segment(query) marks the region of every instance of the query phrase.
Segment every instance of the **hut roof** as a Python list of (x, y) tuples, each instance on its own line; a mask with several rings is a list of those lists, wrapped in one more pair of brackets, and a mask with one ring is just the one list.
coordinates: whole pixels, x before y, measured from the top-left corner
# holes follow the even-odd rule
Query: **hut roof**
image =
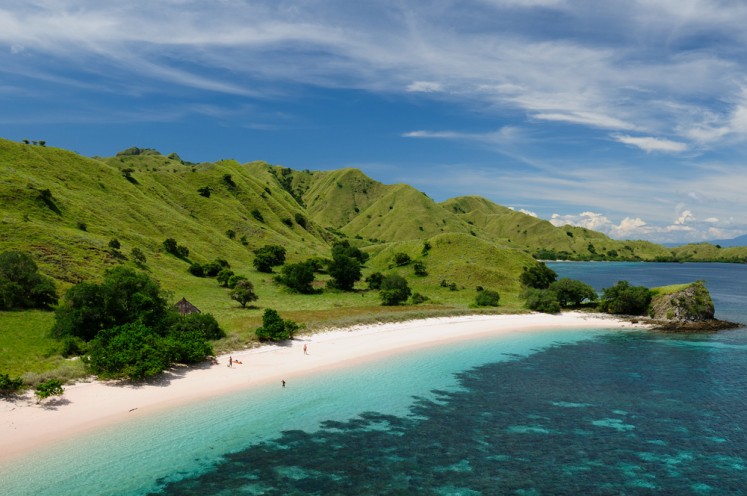
[(180, 301), (175, 304), (175, 306), (178, 310), (181, 315), (187, 315), (197, 313), (202, 313), (199, 309), (188, 301), (183, 297)]

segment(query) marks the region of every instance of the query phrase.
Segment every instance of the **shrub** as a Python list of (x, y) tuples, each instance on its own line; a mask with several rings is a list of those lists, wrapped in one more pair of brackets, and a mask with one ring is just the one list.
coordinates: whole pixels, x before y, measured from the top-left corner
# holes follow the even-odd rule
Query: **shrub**
[(179, 317), (170, 330), (170, 334), (192, 332), (197, 332), (201, 334), (205, 340), (215, 340), (223, 338), (227, 335), (225, 333), (211, 313), (195, 313)]
[(419, 293), (413, 293), (410, 299), (411, 303), (417, 305), (417, 304), (421, 304), (427, 301), (430, 301), (428, 297)]
[(411, 291), (405, 278), (396, 274), (392, 274), (383, 278), (380, 291), (380, 296), (383, 305), (389, 306), (398, 305), (406, 301), (410, 297)]
[(300, 327), (298, 324), (290, 320), (283, 320), (275, 310), (271, 309), (266, 309), (263, 315), (262, 324), (256, 331), (257, 337), (261, 340), (267, 340), (278, 341), (292, 339), (294, 334)]
[(361, 269), (361, 265), (358, 259), (349, 256), (343, 253), (333, 254), (333, 259), (328, 265), (328, 272), (332, 278), (329, 282), (330, 286), (334, 288), (346, 291), (352, 290), (356, 282), (360, 280), (362, 276)]
[(631, 286), (628, 281), (619, 281), (616, 285), (602, 290), (602, 296), (599, 305), (601, 311), (613, 314), (640, 315), (646, 314), (653, 295), (650, 290), (643, 286)]
[(23, 380), (20, 378), (11, 378), (8, 374), (0, 373), (0, 394), (4, 395), (13, 394), (17, 392), (23, 385)]
[(252, 209), (251, 214), (257, 221), (264, 223), (265, 221), (262, 214), (259, 210), (255, 208), (256, 209)]
[(216, 279), (220, 286), (224, 287), (228, 287), (228, 282), (230, 278), (234, 275), (233, 271), (227, 268), (224, 268), (217, 274)]
[(561, 278), (550, 285), (550, 289), (555, 293), (561, 307), (565, 308), (569, 307), (578, 306), (583, 302), (587, 300), (592, 302), (597, 300), (597, 292), (589, 285), (580, 281), (568, 278)]
[(63, 394), (64, 390), (62, 382), (58, 379), (50, 379), (46, 381), (39, 384), (35, 387), (35, 394), (37, 398), (37, 402), (40, 402), (45, 399), (51, 396), (59, 396)]
[(205, 273), (202, 265), (198, 263), (192, 263), (187, 269), (189, 273), (196, 277), (204, 277)]
[(560, 305), (554, 292), (548, 289), (543, 289), (529, 288), (524, 294), (526, 301), (525, 305), (528, 309), (540, 312), (553, 314), (560, 312)]
[(286, 254), (286, 249), (279, 245), (266, 245), (262, 247), (254, 250), (255, 258), (253, 261), (253, 266), (260, 272), (271, 273), (274, 266), (279, 266), (285, 264)]
[(205, 186), (205, 187), (198, 188), (198, 193), (202, 196), (208, 198), (211, 196), (212, 190), (209, 186)]
[(299, 213), (295, 213), (294, 216), (296, 223), (306, 230), (307, 227), (307, 220), (303, 215)]
[(100, 332), (90, 344), (89, 360), (88, 364), (91, 370), (103, 378), (127, 378), (140, 380), (157, 375), (167, 368), (170, 364), (168, 350), (165, 342), (155, 331), (141, 323), (129, 323), (122, 326), (113, 327)]
[(401, 252), (399, 252), (394, 254), (394, 262), (396, 266), (403, 266), (407, 265), (411, 262), (411, 258), (408, 254)]
[(113, 238), (108, 242), (108, 247), (113, 250), (118, 250), (121, 248), (121, 244), (117, 238)]
[(374, 290), (379, 290), (384, 277), (380, 272), (376, 272), (366, 277), (365, 281), (368, 285), (369, 289)]
[(313, 266), (305, 262), (300, 263), (285, 265), (282, 270), (282, 275), (277, 278), (278, 282), (282, 283), (294, 291), (304, 294), (310, 294), (314, 292), (312, 284), (315, 278)]
[(417, 276), (423, 277), (428, 275), (425, 264), (422, 262), (418, 261), (413, 264), (414, 274)]
[(226, 186), (232, 189), (236, 187), (236, 185), (232, 178), (231, 174), (224, 174), (222, 178), (222, 180)]
[(87, 231), (87, 224), (84, 222), (80, 221), (78, 222), (77, 223), (77, 228), (82, 231)]
[(499, 304), (500, 296), (498, 292), (492, 290), (484, 289), (477, 292), (476, 301), (476, 306), (488, 306), (497, 307)]
[(216, 277), (220, 272), (222, 270), (226, 268), (230, 268), (230, 264), (226, 260), (222, 259), (216, 259), (203, 265), (203, 269), (206, 276), (211, 277)]
[(241, 275), (235, 275), (237, 274), (230, 276), (227, 281), (226, 285), (229, 289), (233, 289), (240, 281), (248, 279), (245, 276)]
[(232, 229), (227, 229), (225, 233), (228, 238), (231, 239), (235, 239), (236, 234), (234, 230)]

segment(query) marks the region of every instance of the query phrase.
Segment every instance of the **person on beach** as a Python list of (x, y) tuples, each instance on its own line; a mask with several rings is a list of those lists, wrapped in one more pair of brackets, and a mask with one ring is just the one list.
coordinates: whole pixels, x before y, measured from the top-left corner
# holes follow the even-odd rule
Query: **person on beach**
[(307, 349), (307, 344), (304, 344), (303, 350), (305, 355), (307, 355), (308, 354)]
[(283, 389), (286, 385), (286, 381), (285, 380), (281, 380), (282, 385)]
[(233, 361), (232, 356), (229, 356), (229, 362), (228, 367), (232, 367)]

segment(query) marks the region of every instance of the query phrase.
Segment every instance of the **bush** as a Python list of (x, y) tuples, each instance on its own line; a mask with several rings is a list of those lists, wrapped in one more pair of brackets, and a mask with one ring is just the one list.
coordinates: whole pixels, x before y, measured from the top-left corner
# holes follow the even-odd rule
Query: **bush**
[(297, 224), (300, 226), (305, 229), (307, 228), (307, 220), (303, 215), (299, 213), (294, 213), (294, 218)]
[(125, 378), (140, 380), (158, 375), (170, 365), (168, 346), (158, 333), (140, 323), (131, 323), (116, 327), (101, 331), (90, 344), (89, 367), (96, 374), (103, 378)]
[(45, 399), (51, 396), (59, 396), (63, 394), (64, 390), (62, 382), (58, 379), (51, 379), (39, 384), (35, 388), (35, 394), (37, 398), (37, 402), (40, 402)]
[(206, 340), (203, 334), (198, 330), (192, 331), (183, 331), (176, 333), (171, 333), (163, 340), (163, 344), (168, 361), (172, 363), (181, 363), (188, 364), (201, 362), (207, 357), (213, 355), (213, 351), (212, 347)]
[(23, 380), (20, 378), (11, 378), (8, 374), (0, 373), (0, 394), (5, 395), (13, 394), (17, 392), (23, 385)]
[(163, 243), (164, 248), (166, 252), (183, 259), (187, 258), (189, 254), (188, 248), (178, 245), (175, 239), (171, 238), (167, 238)]
[(179, 317), (170, 330), (169, 334), (181, 334), (193, 332), (198, 332), (205, 340), (215, 340), (223, 338), (227, 335), (225, 333), (211, 313), (195, 313)]
[(403, 266), (407, 265), (411, 262), (411, 258), (408, 254), (401, 252), (399, 252), (394, 255), (393, 260), (394, 258), (394, 264), (397, 266)]
[(294, 291), (304, 294), (310, 294), (314, 292), (312, 284), (315, 278), (313, 267), (310, 263), (304, 262), (300, 263), (285, 265), (282, 270), (282, 275), (277, 278), (278, 281)]
[(266, 245), (262, 247), (254, 250), (255, 258), (253, 261), (253, 266), (260, 272), (271, 273), (274, 266), (279, 266), (285, 264), (286, 255), (286, 251), (284, 247), (277, 245)]
[(428, 275), (425, 264), (422, 262), (418, 261), (413, 264), (414, 274), (417, 276), (423, 277)]
[(488, 306), (497, 307), (499, 304), (500, 296), (498, 292), (492, 290), (484, 289), (477, 292), (476, 301), (476, 306)]
[(565, 308), (579, 306), (583, 302), (587, 300), (592, 302), (597, 300), (597, 292), (589, 285), (580, 281), (568, 278), (562, 278), (551, 284), (549, 289), (555, 293), (561, 307)]
[(603, 289), (599, 307), (601, 311), (613, 314), (638, 315), (646, 315), (652, 298), (652, 292), (647, 288), (643, 286), (631, 286), (628, 281), (619, 281), (615, 286)]
[(279, 341), (292, 339), (294, 334), (300, 327), (298, 324), (290, 320), (283, 320), (275, 310), (271, 309), (266, 309), (263, 315), (262, 324), (256, 331), (257, 337), (261, 340), (266, 340)]
[(361, 269), (361, 265), (358, 259), (351, 257), (344, 253), (333, 254), (333, 259), (328, 265), (328, 272), (332, 278), (329, 282), (331, 287), (345, 291), (352, 290), (356, 282), (360, 280), (362, 276)]
[(198, 193), (202, 196), (208, 198), (211, 196), (212, 190), (209, 186), (205, 186), (205, 187), (198, 188)]
[(383, 274), (376, 272), (366, 277), (365, 281), (368, 285), (369, 289), (374, 290), (378, 290), (381, 288), (381, 284), (384, 278)]
[(118, 250), (121, 248), (121, 244), (117, 238), (112, 238), (108, 243), (108, 247), (113, 250)]
[(230, 288), (228, 289), (233, 289), (240, 281), (247, 280), (246, 276), (240, 275), (235, 274), (230, 276), (227, 280), (226, 287)]
[(204, 277), (205, 273), (202, 265), (198, 263), (192, 263), (187, 269), (189, 273), (196, 277)]
[(256, 220), (262, 223), (264, 223), (265, 222), (262, 214), (259, 210), (255, 208), (256, 209), (252, 209), (251, 214)]
[(388, 306), (398, 305), (406, 301), (410, 297), (411, 291), (405, 278), (396, 274), (392, 274), (383, 278), (380, 291), (380, 296), (383, 305)]
[(528, 268), (526, 266), (520, 278), (520, 282), (527, 288), (546, 289), (557, 279), (557, 273), (548, 267), (545, 263), (539, 262), (538, 264)]
[(349, 241), (345, 240), (340, 242), (335, 243), (332, 248), (332, 258), (343, 255), (357, 260), (361, 265), (365, 264), (369, 257), (369, 255), (358, 248), (350, 245)]
[(530, 288), (524, 294), (526, 301), (525, 306), (531, 310), (540, 312), (554, 314), (560, 312), (560, 304), (555, 293), (548, 289), (542, 289)]
[(17, 251), (0, 252), (0, 310), (16, 308), (46, 308), (58, 304), (58, 298), (54, 282), (50, 279), (38, 273), (38, 267), (28, 254)]
[(410, 299), (411, 303), (415, 305), (424, 303), (425, 302), (430, 301), (428, 297), (419, 293), (413, 293)]
[(230, 264), (226, 260), (222, 259), (216, 259), (203, 265), (203, 270), (206, 276), (211, 277), (216, 277), (222, 270), (226, 268), (230, 268)]
[(231, 277), (234, 276), (234, 272), (228, 268), (224, 268), (217, 274), (216, 279), (220, 286), (224, 287), (228, 287), (228, 282)]

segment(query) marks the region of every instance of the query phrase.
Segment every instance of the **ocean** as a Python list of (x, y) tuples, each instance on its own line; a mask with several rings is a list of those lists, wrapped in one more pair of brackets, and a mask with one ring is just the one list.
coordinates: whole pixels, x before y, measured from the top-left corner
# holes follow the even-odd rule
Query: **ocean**
[[(514, 333), (494, 339), (455, 343), (295, 380), (285, 388), (267, 386), (133, 420), (60, 443), (0, 467), (0, 489), (7, 495), (150, 494), (180, 495), (231, 494), (283, 495), (422, 494), (434, 495), (647, 494), (744, 494), (747, 486), (747, 328), (709, 334), (674, 335), (648, 331), (596, 329)], [(548, 264), (561, 275), (583, 280), (599, 290), (623, 279), (649, 287), (704, 279), (715, 300), (718, 318), (747, 323), (747, 265), (715, 264), (563, 263)]]

